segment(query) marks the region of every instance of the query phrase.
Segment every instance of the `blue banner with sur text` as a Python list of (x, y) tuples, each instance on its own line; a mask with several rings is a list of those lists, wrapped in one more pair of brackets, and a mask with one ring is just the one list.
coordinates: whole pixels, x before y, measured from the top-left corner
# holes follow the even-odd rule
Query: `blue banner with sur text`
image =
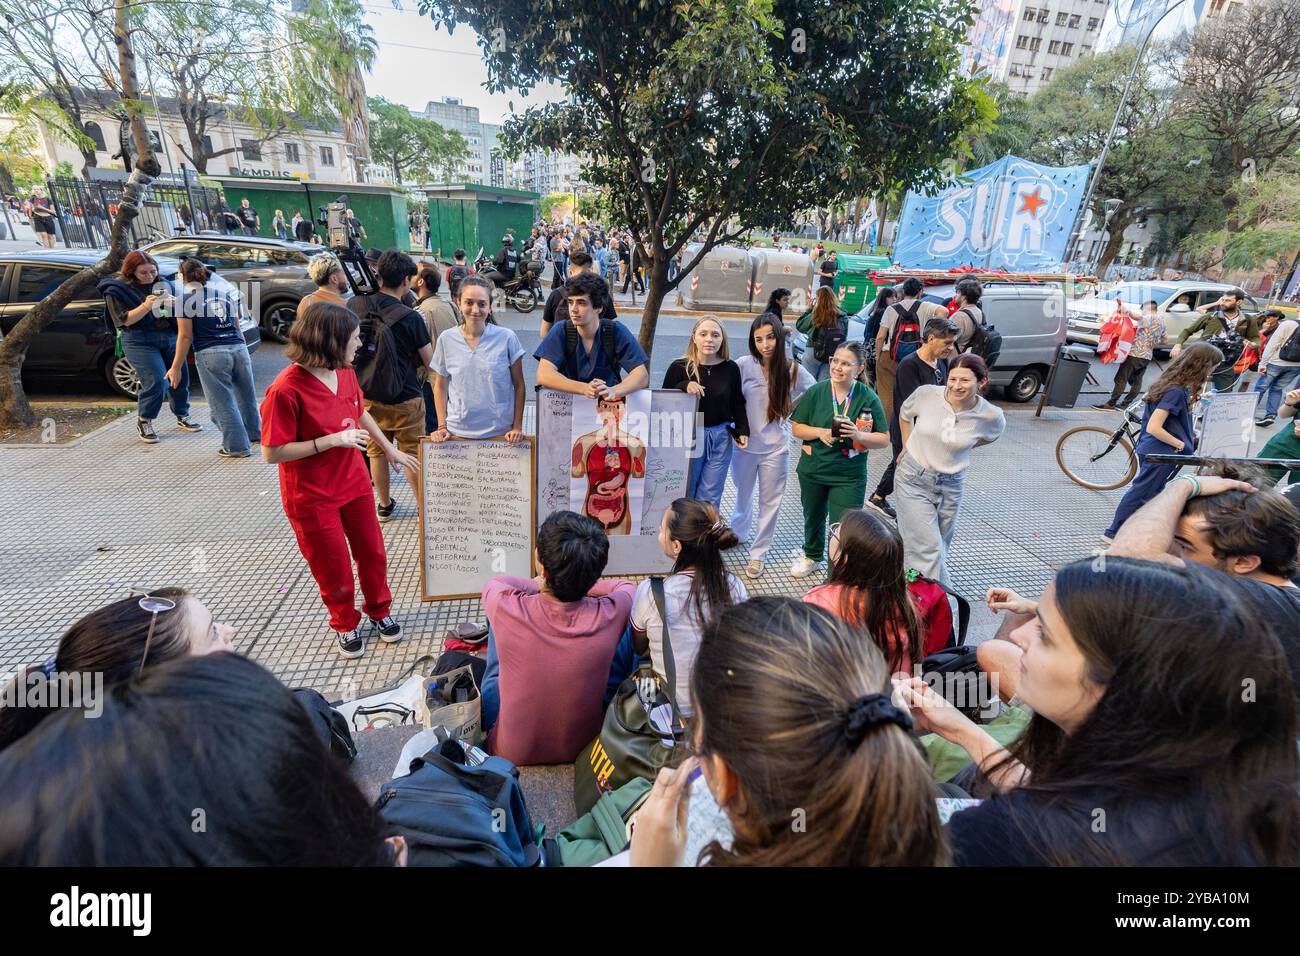
[(903, 207), (894, 257), (905, 269), (949, 269), (963, 266), (1019, 272), (1060, 270), (1088, 179), (1090, 165), (1052, 168), (1009, 155), (985, 167), (963, 173), (953, 184), (932, 198), (909, 192)]

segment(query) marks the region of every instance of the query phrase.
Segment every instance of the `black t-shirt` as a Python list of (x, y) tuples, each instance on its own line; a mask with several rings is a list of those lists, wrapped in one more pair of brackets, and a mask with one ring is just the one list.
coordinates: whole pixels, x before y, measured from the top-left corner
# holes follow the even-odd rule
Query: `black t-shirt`
[[(1187, 794), (1171, 793), (1158, 799), (1148, 797), (1126, 798), (1112, 790), (1098, 789), (1093, 793), (1075, 792), (1068, 799), (1014, 790), (952, 815), (948, 825), (955, 866), (1051, 866), (1062, 862), (1052, 858), (1044, 834), (1052, 834), (1070, 863), (1084, 865), (1176, 866), (1180, 867), (1257, 865), (1263, 861), (1251, 860), (1247, 846), (1228, 845), (1204, 803)], [(1098, 810), (1105, 810), (1105, 818), (1098, 817)]]
[(245, 207), (241, 205), (236, 211), (239, 218), (244, 225), (249, 228), (255, 228), (257, 223), (258, 215), (257, 211), (251, 207)]
[(942, 358), (937, 360), (937, 367), (932, 366), (923, 359), (918, 352), (914, 352), (900, 363), (896, 371), (893, 395), (894, 418), (896, 422), (899, 410), (910, 395), (922, 385), (946, 385), (948, 369), (948, 361)]
[(828, 258), (821, 263), (819, 269), (819, 273), (822, 274), (827, 285), (833, 282), (835, 275), (838, 270), (838, 260)]
[(1287, 657), (1297, 697), (1300, 703), (1300, 587), (1281, 587), (1243, 577), (1231, 577), (1231, 581), (1238, 586), (1244, 597), (1278, 640)]
[[(403, 364), (403, 390), (393, 404), (398, 404), (422, 396), (422, 389), (417, 371), (422, 366), (419, 349), (432, 343), (424, 317), (417, 311), (405, 306), (405, 314), (391, 325), (399, 353), (407, 359)], [(370, 306), (368, 299), (373, 301), (374, 310), (386, 315), (390, 309), (394, 310), (403, 305), (400, 301), (382, 292), (370, 296), (355, 296), (349, 302), (349, 308), (360, 317), (364, 318)]]
[[(568, 319), (567, 297), (563, 286), (552, 290), (548, 296), (544, 309), (543, 321), (552, 325)], [(601, 318), (617, 322), (618, 317), (616, 308), (611, 297), (606, 295), (600, 314)]]
[[(698, 381), (706, 392), (699, 400), (699, 410), (703, 415), (705, 428), (728, 423), (733, 436), (747, 436), (749, 432), (746, 403), (743, 394), (739, 369), (734, 361), (726, 360), (714, 365), (700, 365)], [(684, 391), (691, 380), (688, 376), (684, 357), (672, 361), (666, 372), (662, 388), (675, 388)]]

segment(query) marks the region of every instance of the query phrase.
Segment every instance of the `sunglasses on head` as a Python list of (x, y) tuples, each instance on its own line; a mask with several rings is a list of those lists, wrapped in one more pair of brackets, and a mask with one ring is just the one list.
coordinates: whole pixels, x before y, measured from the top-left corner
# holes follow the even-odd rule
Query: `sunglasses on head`
[(130, 595), (140, 594), (139, 607), (147, 613), (152, 614), (147, 634), (146, 641), (138, 673), (142, 674), (150, 647), (151, 641), (156, 625), (158, 614), (173, 610), (177, 607), (177, 601), (172, 598), (160, 595), (152, 595), (147, 592), (131, 588)]

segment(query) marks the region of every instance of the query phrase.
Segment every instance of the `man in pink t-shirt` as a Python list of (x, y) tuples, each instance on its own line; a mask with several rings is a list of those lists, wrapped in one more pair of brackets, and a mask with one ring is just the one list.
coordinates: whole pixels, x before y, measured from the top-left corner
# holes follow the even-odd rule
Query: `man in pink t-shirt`
[(551, 514), (537, 531), (536, 560), (542, 572), (534, 580), (503, 576), (488, 581), (481, 598), (490, 626), (487, 667), (482, 689), (484, 726), (489, 730), (488, 750), (519, 765), (569, 763), (599, 734), (611, 689), (635, 670), (629, 621), (636, 586), (625, 580), (599, 580), (608, 559), (608, 537), (596, 521), (568, 510)]

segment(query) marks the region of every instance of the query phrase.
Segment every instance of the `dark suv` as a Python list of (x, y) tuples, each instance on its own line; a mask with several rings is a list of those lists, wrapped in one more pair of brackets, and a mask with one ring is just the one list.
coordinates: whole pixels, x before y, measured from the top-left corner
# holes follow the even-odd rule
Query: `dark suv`
[(274, 239), (200, 234), (162, 240), (140, 247), (151, 254), (175, 258), (196, 257), (233, 284), (257, 283), (257, 318), (264, 336), (277, 341), (285, 341), (300, 299), (317, 289), (307, 274), (307, 266), (313, 256), (328, 251), (325, 247)]
[[(30, 346), (22, 369), (26, 379), (99, 377), (124, 396), (136, 397), (140, 380), (125, 357), (115, 357), (115, 332), (106, 316), (103, 298), (92, 284), (81, 297), (67, 304), (57, 318), (42, 330)], [(42, 300), (79, 271), (103, 258), (94, 250), (39, 250), (0, 255), (0, 332), (7, 335), (37, 302)], [(245, 316), (240, 326), (251, 352), (261, 343), (257, 324), (250, 314)], [(174, 259), (158, 257), (161, 279), (174, 280), (180, 264)]]

